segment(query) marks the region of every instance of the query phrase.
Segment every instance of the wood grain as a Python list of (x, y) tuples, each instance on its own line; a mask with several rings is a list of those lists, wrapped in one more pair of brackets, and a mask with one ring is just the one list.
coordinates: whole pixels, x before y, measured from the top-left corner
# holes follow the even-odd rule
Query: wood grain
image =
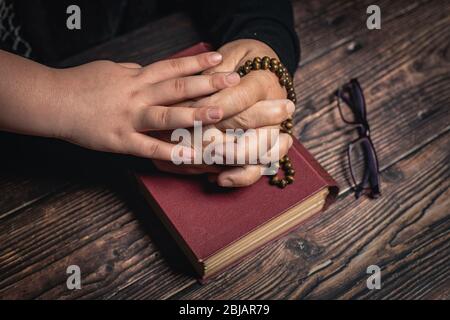
[[(305, 145), (344, 188), (343, 193), (348, 189), (346, 161), (343, 159), (348, 143), (356, 138), (354, 129), (344, 124), (339, 117), (335, 103), (330, 103), (330, 95), (340, 85), (352, 77), (357, 77), (365, 90), (368, 109), (368, 116), (372, 131), (372, 138), (379, 155), (380, 165), (382, 169), (387, 167), (410, 152), (414, 151), (450, 129), (450, 111), (448, 107), (450, 79), (450, 59), (446, 53), (449, 49), (449, 30), (445, 27), (450, 21), (450, 5), (444, 8), (426, 6), (417, 8), (407, 15), (385, 23), (384, 27), (393, 34), (387, 38), (381, 33), (368, 31), (364, 39), (365, 47), (356, 52), (348, 52), (346, 47), (342, 46), (319, 58), (312, 64), (300, 69), (296, 76), (297, 89), (300, 99), (299, 111), (295, 118), (296, 126), (294, 131)], [(427, 24), (427, 28), (416, 30), (413, 25)], [(341, 155), (341, 161), (337, 161), (336, 155)]]
[[(164, 298), (164, 287), (172, 285), (182, 286), (183, 282), (191, 282), (191, 278), (174, 272), (167, 266), (157, 266), (165, 263), (150, 239), (146, 225), (150, 224), (154, 228), (163, 229), (156, 221), (146, 219), (145, 214), (142, 221), (137, 220), (136, 213), (142, 210), (135, 205), (141, 201), (130, 194), (126, 201), (117, 196), (118, 190), (104, 188), (105, 181), (88, 181), (91, 187), (74, 185), (64, 191), (36, 205), (29, 207), (18, 215), (11, 217), (0, 224), (0, 253), (0, 298), (85, 298), (112, 297), (116, 291), (127, 287), (145, 276), (151, 279), (153, 284), (153, 296)], [(65, 284), (67, 278), (66, 269), (71, 263), (81, 266), (83, 281), (83, 290), (67, 291)], [(109, 182), (110, 188), (127, 188), (123, 180)], [(132, 201), (133, 214), (127, 205), (128, 201)]]

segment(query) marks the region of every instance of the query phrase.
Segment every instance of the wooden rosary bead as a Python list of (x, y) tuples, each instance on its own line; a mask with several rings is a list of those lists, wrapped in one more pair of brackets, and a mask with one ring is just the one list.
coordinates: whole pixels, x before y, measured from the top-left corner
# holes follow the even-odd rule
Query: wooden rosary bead
[(253, 70), (257, 70), (261, 69), (261, 63), (257, 62), (254, 61), (252, 64), (252, 68)]
[(288, 129), (292, 129), (293, 125), (294, 124), (290, 121), (288, 121), (284, 124), (284, 128), (285, 127)]
[(279, 179), (278, 186), (278, 187), (282, 188), (282, 189), (286, 187), (288, 183), (287, 182), (285, 179), (281, 179), (280, 181)]
[(283, 72), (280, 67), (276, 72), (276, 74), (278, 77), (282, 77), (283, 73)]
[[(287, 94), (287, 98), (296, 104), (296, 96), (292, 77), (289, 74), (286, 67), (278, 60), (274, 58), (270, 58), (267, 56), (262, 57), (264, 58), (256, 57), (252, 60), (247, 60), (243, 65), (238, 68), (238, 73), (241, 78), (253, 70), (269, 70), (277, 76), (281, 86), (286, 88)], [(285, 177), (281, 179), (278, 177), (276, 171), (271, 177), (269, 183), (282, 189), (296, 181), (294, 177), (295, 173), (290, 158), (286, 155), (280, 159), (278, 164), (275, 169), (277, 172), (281, 166)], [(293, 122), (292, 116), (280, 124), (280, 130), (285, 133), (292, 134)]]
[(270, 65), (270, 71), (274, 72), (275, 74), (278, 70), (279, 66), (277, 65)]
[(279, 181), (279, 178), (275, 175), (271, 177), (270, 180), (270, 184), (273, 185), (278, 185)]
[(288, 99), (290, 99), (291, 100), (296, 98), (296, 96), (295, 92), (289, 92), (288, 95)]
[(291, 162), (286, 162), (283, 166), (283, 168), (288, 170), (292, 168), (292, 166)]

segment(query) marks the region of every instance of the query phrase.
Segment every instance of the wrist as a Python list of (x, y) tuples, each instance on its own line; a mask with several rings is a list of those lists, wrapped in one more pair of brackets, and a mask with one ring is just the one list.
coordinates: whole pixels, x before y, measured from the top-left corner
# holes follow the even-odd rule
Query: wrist
[(74, 95), (73, 92), (74, 85), (70, 83), (68, 78), (64, 69), (48, 69), (48, 86), (51, 97), (49, 97), (49, 113), (48, 117), (53, 121), (49, 125), (47, 134), (51, 137), (63, 140), (67, 140), (71, 134), (67, 133), (70, 131), (70, 121), (67, 121), (72, 117), (70, 111), (74, 108), (70, 106)]
[(56, 82), (53, 79), (53, 69), (29, 60), (4, 52), (0, 51), (0, 74), (6, 74), (9, 76), (0, 79), (0, 102), (2, 106), (2, 111), (0, 115), (0, 129), (12, 132), (17, 133), (50, 137), (54, 136), (54, 125), (57, 119), (54, 110), (58, 105), (55, 101), (55, 86)]

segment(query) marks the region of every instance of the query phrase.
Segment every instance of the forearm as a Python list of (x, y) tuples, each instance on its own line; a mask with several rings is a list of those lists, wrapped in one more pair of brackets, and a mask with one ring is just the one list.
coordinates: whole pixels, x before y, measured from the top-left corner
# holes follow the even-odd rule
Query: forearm
[(231, 41), (241, 39), (253, 39), (261, 41), (267, 44), (276, 52), (280, 59), (286, 66), (292, 75), (295, 71), (298, 64), (300, 53), (299, 41), (294, 28), (293, 17), (291, 5), (288, 0), (236, 0), (224, 1), (205, 0), (200, 2), (199, 7), (195, 9), (197, 19), (202, 26), (202, 29), (207, 30), (211, 38), (215, 45), (220, 46)]
[(59, 110), (58, 99), (61, 99), (61, 94), (56, 93), (54, 77), (54, 71), (47, 67), (37, 63), (0, 50), (0, 130), (17, 133), (50, 137), (58, 135), (57, 129)]

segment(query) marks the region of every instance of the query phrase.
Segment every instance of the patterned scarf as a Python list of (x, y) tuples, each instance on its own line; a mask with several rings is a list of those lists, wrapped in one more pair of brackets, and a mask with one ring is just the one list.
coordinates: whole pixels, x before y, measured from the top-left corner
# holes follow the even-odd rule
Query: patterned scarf
[(14, 10), (14, 6), (12, 2), (7, 0), (0, 0), (0, 49), (4, 49), (28, 58), (31, 56), (32, 49), (30, 45), (27, 41), (22, 38), (20, 33), (21, 27), (16, 20), (17, 20)]

